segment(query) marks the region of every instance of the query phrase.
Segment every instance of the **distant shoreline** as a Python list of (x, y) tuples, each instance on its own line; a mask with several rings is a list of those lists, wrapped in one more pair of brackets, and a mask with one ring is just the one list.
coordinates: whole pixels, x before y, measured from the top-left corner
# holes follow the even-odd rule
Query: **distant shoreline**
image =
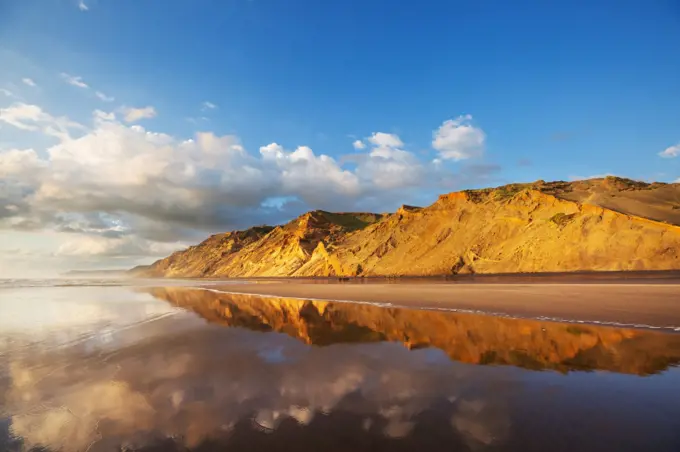
[(648, 271), (593, 271), (559, 272), (515, 273), (496, 273), (445, 275), (415, 276), (410, 275), (392, 276), (324, 276), (315, 277), (309, 276), (285, 276), (221, 277), (217, 276), (197, 277), (145, 277), (145, 279), (181, 279), (202, 281), (206, 280), (215, 281), (289, 282), (306, 283), (335, 283), (358, 284), (389, 283), (422, 283), (471, 284), (511, 284), (515, 283), (554, 284), (607, 284), (634, 284), (638, 283), (651, 284), (680, 284), (680, 270), (652, 270)]

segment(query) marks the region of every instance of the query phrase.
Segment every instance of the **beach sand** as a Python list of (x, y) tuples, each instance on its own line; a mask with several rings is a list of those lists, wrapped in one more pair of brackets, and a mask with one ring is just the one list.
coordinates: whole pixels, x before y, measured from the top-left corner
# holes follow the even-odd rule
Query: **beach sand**
[(647, 282), (603, 283), (592, 282), (578, 283), (478, 283), (466, 284), (438, 282), (387, 283), (383, 282), (326, 284), (312, 281), (279, 280), (244, 283), (235, 282), (216, 286), (217, 291), (307, 299), (385, 303), (401, 307), (437, 308), (478, 311), (524, 317), (544, 317), (575, 321), (601, 322), (670, 328), (680, 328), (680, 284)]

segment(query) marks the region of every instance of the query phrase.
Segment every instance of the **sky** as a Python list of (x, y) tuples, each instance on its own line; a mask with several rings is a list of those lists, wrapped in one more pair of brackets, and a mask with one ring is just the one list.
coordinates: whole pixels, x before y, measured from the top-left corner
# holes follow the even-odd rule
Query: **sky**
[(281, 224), (308, 210), (390, 212), (402, 204), (427, 205), (446, 192), (536, 180), (572, 180), (610, 174), (647, 181), (680, 182), (680, 3), (674, 0), (614, 0), (551, 2), (346, 0), (337, 2), (264, 0), (0, 0), (0, 278), (56, 274), (72, 269), (121, 268), (148, 263), (218, 232), (264, 224)]

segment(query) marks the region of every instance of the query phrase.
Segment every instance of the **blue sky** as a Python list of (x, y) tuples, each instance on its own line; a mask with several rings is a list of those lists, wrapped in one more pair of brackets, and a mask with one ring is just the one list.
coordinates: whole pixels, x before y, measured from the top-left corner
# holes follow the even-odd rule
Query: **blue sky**
[[(19, 174), (14, 153), (12, 194), (7, 183), (0, 197), (7, 207), (2, 234), (21, 244), (31, 241), (53, 255), (83, 256), (101, 261), (99, 254), (140, 261), (218, 230), (286, 220), (308, 208), (392, 210), (401, 203), (430, 204), (442, 192), (521, 181), (566, 179), (606, 174), (670, 182), (680, 178), (680, 120), (680, 4), (671, 0), (542, 2), (442, 1), (408, 2), (351, 0), (341, 2), (258, 0), (191, 1), (73, 0), (27, 0), (0, 3), (0, 105), (9, 121), (0, 122), (0, 153), (33, 149), (44, 177), (29, 184)], [(145, 204), (134, 203), (160, 188), (147, 182), (167, 175), (167, 162), (177, 158), (183, 140), (196, 139), (196, 131), (227, 141), (203, 142), (182, 160), (186, 166), (171, 181), (201, 188), (201, 195), (177, 193), (175, 206), (162, 205), (163, 215), (145, 213), (166, 202), (159, 193)], [(100, 165), (125, 171), (124, 161), (143, 154), (141, 168), (125, 186), (76, 177)], [(138, 130), (120, 143), (138, 150), (131, 154), (107, 154), (101, 149), (133, 129)], [(57, 190), (67, 191), (62, 180), (71, 180), (79, 199), (55, 206)], [(178, 146), (155, 171), (154, 158), (165, 146)], [(69, 138), (44, 131), (60, 117)], [(446, 120), (453, 120), (438, 149), (434, 142)], [(60, 161), (47, 151), (56, 144), (63, 148)], [(151, 133), (172, 137), (174, 144), (160, 143)], [(16, 115), (37, 127), (16, 127)], [(94, 110), (113, 116), (92, 121)], [(266, 154), (260, 148), (276, 143), (279, 147)], [(90, 193), (98, 194), (86, 207), (82, 202)], [(164, 237), (154, 249), (152, 234)], [(46, 117), (24, 107), (37, 106)], [(292, 155), (301, 145), (312, 149)]]

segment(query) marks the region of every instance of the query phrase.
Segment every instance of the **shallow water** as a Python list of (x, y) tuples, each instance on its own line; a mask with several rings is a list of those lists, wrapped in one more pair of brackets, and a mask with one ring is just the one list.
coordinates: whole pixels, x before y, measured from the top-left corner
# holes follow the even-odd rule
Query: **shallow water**
[(232, 295), (178, 286), (168, 287), (99, 285), (58, 287), (15, 287), (0, 290), (0, 450), (96, 451), (123, 450), (427, 450), (680, 451), (680, 357), (680, 335), (650, 330), (571, 324), (460, 313), (383, 307), (371, 305)]

